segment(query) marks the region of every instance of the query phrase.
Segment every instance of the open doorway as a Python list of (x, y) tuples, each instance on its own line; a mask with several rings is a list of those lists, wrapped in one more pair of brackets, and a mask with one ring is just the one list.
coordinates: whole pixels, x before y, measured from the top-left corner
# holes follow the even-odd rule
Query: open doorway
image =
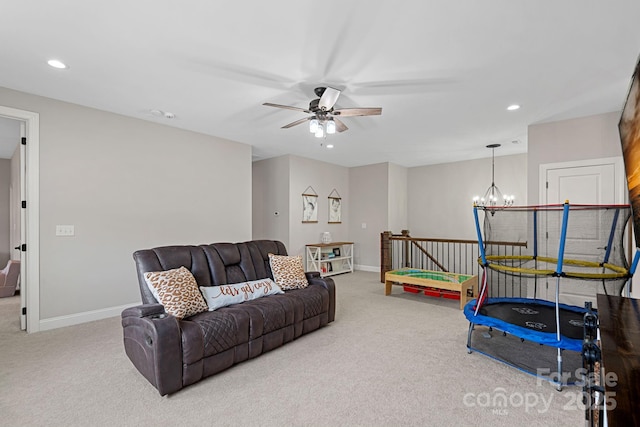
[[(0, 206), (0, 268), (12, 269), (17, 266), (8, 267), (10, 262), (22, 262), (21, 243), (21, 182), (24, 182), (24, 171), (22, 167), (24, 163), (20, 147), (21, 137), (24, 133), (24, 122), (12, 118), (0, 117), (0, 198), (3, 202)], [(21, 330), (26, 330), (26, 318), (21, 314), (22, 302), (19, 277), (17, 283), (13, 281), (15, 274), (11, 273), (7, 279), (17, 285), (14, 289), (3, 288), (3, 305), (11, 321), (5, 324), (12, 328), (14, 324), (19, 325)], [(19, 323), (13, 322), (14, 317)]]
[[(6, 243), (0, 243), (8, 249), (10, 258), (20, 258), (20, 289), (19, 293), (20, 301), (16, 315), (20, 318), (21, 329), (31, 332), (40, 331), (39, 318), (39, 186), (39, 114), (37, 113), (0, 106), (0, 118), (8, 121), (10, 127), (16, 123), (19, 129), (18, 138), (19, 162), (18, 171), (10, 183), (10, 190), (11, 196), (7, 195), (7, 200), (11, 199), (11, 205), (18, 201), (18, 207), (11, 215), (10, 231), (16, 231), (15, 236), (19, 233), (19, 238), (12, 236)], [(17, 246), (17, 254), (13, 252)]]

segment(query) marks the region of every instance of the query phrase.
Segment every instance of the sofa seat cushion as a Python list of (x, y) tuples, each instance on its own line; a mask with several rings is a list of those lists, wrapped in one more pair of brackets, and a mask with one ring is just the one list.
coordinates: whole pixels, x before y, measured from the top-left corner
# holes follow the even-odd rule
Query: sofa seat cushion
[(273, 295), (268, 297), (250, 301), (234, 306), (223, 308), (218, 310), (226, 310), (233, 307), (244, 310), (250, 316), (250, 321), (249, 340), (253, 340), (274, 331), (282, 329), (292, 325), (302, 316), (303, 310), (301, 301), (289, 298), (284, 295)]
[(238, 345), (248, 342), (250, 320), (247, 314), (239, 310), (215, 311), (205, 312), (192, 316), (186, 321), (181, 322), (183, 353), (183, 361), (187, 364), (193, 363), (205, 357), (221, 353)]

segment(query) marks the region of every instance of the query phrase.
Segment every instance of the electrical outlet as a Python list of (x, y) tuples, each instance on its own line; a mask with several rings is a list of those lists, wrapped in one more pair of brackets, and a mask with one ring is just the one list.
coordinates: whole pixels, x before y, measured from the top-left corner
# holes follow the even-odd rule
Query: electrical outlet
[(74, 225), (56, 225), (56, 236), (64, 236), (68, 237), (69, 236), (74, 236), (75, 232), (74, 227)]

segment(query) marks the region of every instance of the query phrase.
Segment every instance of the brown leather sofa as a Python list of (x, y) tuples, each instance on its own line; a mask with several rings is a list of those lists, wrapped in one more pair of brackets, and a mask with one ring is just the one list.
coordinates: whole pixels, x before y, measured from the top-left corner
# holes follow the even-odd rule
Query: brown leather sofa
[(273, 295), (197, 314), (180, 320), (173, 316), (165, 313), (163, 306), (157, 302), (145, 283), (144, 273), (174, 269), (183, 266), (190, 270), (199, 286), (215, 286), (273, 277), (270, 267), (268, 254), (287, 255), (285, 246), (279, 241), (258, 240), (241, 243), (219, 243), (196, 246), (169, 246), (136, 251), (133, 256), (135, 261), (143, 304), (122, 311), (122, 322), (126, 354), (141, 373), (164, 396), (239, 363), (281, 346), (334, 320), (335, 310), (335, 285), (331, 278), (321, 278), (317, 272), (305, 273), (310, 285), (303, 289), (288, 290), (283, 294)]

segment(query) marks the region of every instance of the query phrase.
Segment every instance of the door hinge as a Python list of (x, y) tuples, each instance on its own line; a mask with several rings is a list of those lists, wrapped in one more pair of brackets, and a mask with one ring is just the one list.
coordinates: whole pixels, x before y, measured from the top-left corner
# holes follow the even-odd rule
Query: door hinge
[(26, 244), (22, 244), (21, 246), (21, 250), (22, 252), (26, 252), (27, 248), (27, 245)]
[(27, 309), (26, 307), (22, 307), (22, 315), (26, 315), (27, 313)]
[(27, 139), (26, 137), (22, 137), (21, 139), (21, 143), (22, 145), (26, 145), (27, 143)]
[(21, 206), (23, 209), (26, 208), (26, 203), (27, 203), (24, 199), (21, 203)]

